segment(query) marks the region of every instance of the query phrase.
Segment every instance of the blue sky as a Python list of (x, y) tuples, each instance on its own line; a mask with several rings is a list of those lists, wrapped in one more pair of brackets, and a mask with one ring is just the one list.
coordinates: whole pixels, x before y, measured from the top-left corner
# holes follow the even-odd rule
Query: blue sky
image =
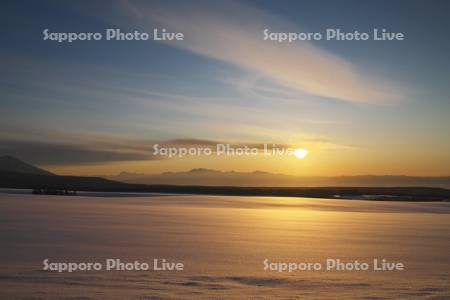
[[(5, 1), (1, 13), (2, 63), (0, 112), (2, 131), (0, 150), (21, 153), (34, 162), (47, 164), (68, 172), (75, 170), (71, 165), (91, 164), (75, 171), (90, 173), (93, 166), (101, 169), (102, 158), (95, 166), (94, 153), (108, 151), (121, 154), (108, 163), (122, 162), (116, 169), (125, 167), (124, 161), (152, 161), (144, 155), (145, 147), (134, 157), (129, 145), (183, 138), (240, 142), (274, 142), (309, 147), (317, 154), (317, 160), (309, 166), (289, 167), (286, 172), (296, 174), (397, 173), (443, 175), (450, 165), (449, 117), (450, 107), (448, 80), (449, 76), (448, 1), (245, 1), (241, 2), (85, 1), (66, 3), (55, 1)], [(406, 41), (321, 41), (284, 44), (261, 40), (263, 27), (276, 31), (303, 32), (322, 32), (327, 28), (340, 28), (344, 31), (371, 32), (375, 27), (405, 33)], [(47, 28), (54, 32), (103, 32), (107, 27), (151, 32), (154, 27), (184, 32), (186, 37), (183, 42), (135, 41), (79, 41), (69, 44), (43, 40), (42, 31)], [(78, 161), (53, 162), (47, 157), (71, 147), (82, 150)], [(37, 155), (32, 155), (22, 149), (24, 141), (48, 145)], [(136, 169), (147, 171), (171, 169), (176, 164), (157, 162)], [(175, 168), (198, 167), (195, 162), (182, 161)], [(223, 167), (223, 162), (203, 161), (206, 166)], [(266, 166), (268, 170), (283, 172), (272, 162)], [(56, 150), (50, 145), (64, 145)], [(237, 162), (229, 168), (240, 167)]]

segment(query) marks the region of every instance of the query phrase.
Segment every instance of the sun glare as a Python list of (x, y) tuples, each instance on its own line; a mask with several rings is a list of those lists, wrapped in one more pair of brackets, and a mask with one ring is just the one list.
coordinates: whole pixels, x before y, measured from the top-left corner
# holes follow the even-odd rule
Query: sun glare
[(297, 148), (294, 152), (294, 155), (299, 159), (303, 159), (308, 155), (309, 151), (305, 149), (301, 148)]

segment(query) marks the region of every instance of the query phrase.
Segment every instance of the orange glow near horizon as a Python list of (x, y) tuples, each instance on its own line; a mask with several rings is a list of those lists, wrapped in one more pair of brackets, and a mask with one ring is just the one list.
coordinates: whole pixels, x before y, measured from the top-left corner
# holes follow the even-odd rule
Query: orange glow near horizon
[[(305, 159), (300, 159), (296, 156), (269, 156), (229, 157), (225, 156), (199, 157), (190, 157), (143, 161), (114, 162), (89, 164), (55, 165), (41, 165), (41, 167), (57, 174), (66, 175), (116, 175), (123, 171), (132, 173), (153, 174), (159, 174), (165, 172), (185, 172), (192, 169), (201, 168), (223, 171), (252, 172), (257, 170), (271, 173), (301, 176), (339, 176), (346, 175), (350, 176), (359, 175), (398, 175), (421, 176), (448, 176), (448, 166), (450, 162), (437, 161), (432, 163), (428, 160), (420, 160), (418, 154), (410, 154), (408, 157), (384, 153), (374, 157), (369, 157), (366, 151), (331, 151), (317, 151), (305, 153), (301, 152)], [(412, 165), (410, 161), (416, 161)]]

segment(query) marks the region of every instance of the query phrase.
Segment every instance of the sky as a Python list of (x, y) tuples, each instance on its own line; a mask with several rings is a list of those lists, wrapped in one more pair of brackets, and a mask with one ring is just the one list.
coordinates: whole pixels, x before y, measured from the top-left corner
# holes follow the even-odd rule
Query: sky
[[(321, 176), (371, 174), (384, 175), (398, 174), (426, 176), (450, 176), (450, 59), (448, 1), (134, 1), (3, 1), (1, 10), (0, 127), (0, 155), (10, 154), (59, 174), (89, 175), (114, 174), (121, 172), (155, 173), (203, 168), (251, 172), (255, 170), (296, 175)], [(154, 155), (152, 145), (157, 144), (179, 147), (202, 147), (224, 142), (236, 146), (252, 145), (260, 149), (263, 144), (306, 149), (309, 154), (303, 159), (285, 155), (257, 156), (201, 155), (171, 158)], [(104, 32), (106, 28), (117, 28), (124, 32), (138, 31), (152, 33), (154, 28), (184, 33), (184, 41), (79, 41), (61, 43), (43, 39), (43, 29), (53, 32)], [(372, 32), (374, 28), (404, 33), (403, 41), (295, 41), (290, 43), (264, 40), (264, 28), (274, 32), (323, 32), (329, 28), (338, 28), (344, 32)]]

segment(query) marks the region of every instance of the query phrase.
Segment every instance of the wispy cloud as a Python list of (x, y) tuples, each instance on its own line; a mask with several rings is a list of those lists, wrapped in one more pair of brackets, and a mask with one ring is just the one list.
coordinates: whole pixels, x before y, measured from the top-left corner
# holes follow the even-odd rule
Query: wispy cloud
[(42, 165), (65, 165), (93, 163), (101, 163), (115, 161), (127, 161), (150, 160), (156, 158), (148, 153), (141, 153), (134, 151), (119, 151), (98, 149), (86, 145), (51, 143), (32, 141), (16, 141), (0, 140), (0, 153), (3, 155), (12, 155), (30, 162)]
[(134, 23), (143, 27), (157, 25), (171, 30), (185, 33), (185, 40), (177, 42), (172, 41), (167, 43), (205, 56), (210, 57), (265, 76), (286, 89), (318, 96), (356, 102), (391, 103), (404, 98), (404, 90), (387, 81), (372, 76), (369, 70), (362, 70), (350, 62), (344, 59), (304, 41), (289, 44), (263, 40), (263, 28), (280, 28), (291, 31), (299, 31), (298, 26), (294, 26), (282, 19), (268, 14), (260, 10), (235, 2), (228, 2), (221, 4), (217, 2), (197, 2), (193, 5), (190, 1), (188, 10), (184, 3), (176, 5), (137, 3), (126, 1), (123, 7), (127, 7), (130, 12), (140, 12), (134, 15)]
[(263, 149), (265, 144), (270, 146), (275, 143), (278, 148), (291, 148), (301, 146), (313, 147), (317, 149), (347, 149), (347, 146), (339, 145), (325, 138), (305, 138), (291, 144), (274, 141), (256, 141), (217, 140), (194, 138), (183, 138), (162, 140), (129, 138), (116, 135), (107, 135), (99, 133), (89, 133), (63, 132), (35, 129), (31, 129), (2, 125), (6, 130), (0, 134), (0, 155), (13, 155), (30, 162), (41, 165), (65, 165), (135, 161), (146, 161), (166, 159), (165, 156), (154, 155), (153, 147), (156, 143), (165, 148), (208, 148), (215, 152), (217, 144), (227, 144), (234, 148), (241, 148), (245, 147)]

